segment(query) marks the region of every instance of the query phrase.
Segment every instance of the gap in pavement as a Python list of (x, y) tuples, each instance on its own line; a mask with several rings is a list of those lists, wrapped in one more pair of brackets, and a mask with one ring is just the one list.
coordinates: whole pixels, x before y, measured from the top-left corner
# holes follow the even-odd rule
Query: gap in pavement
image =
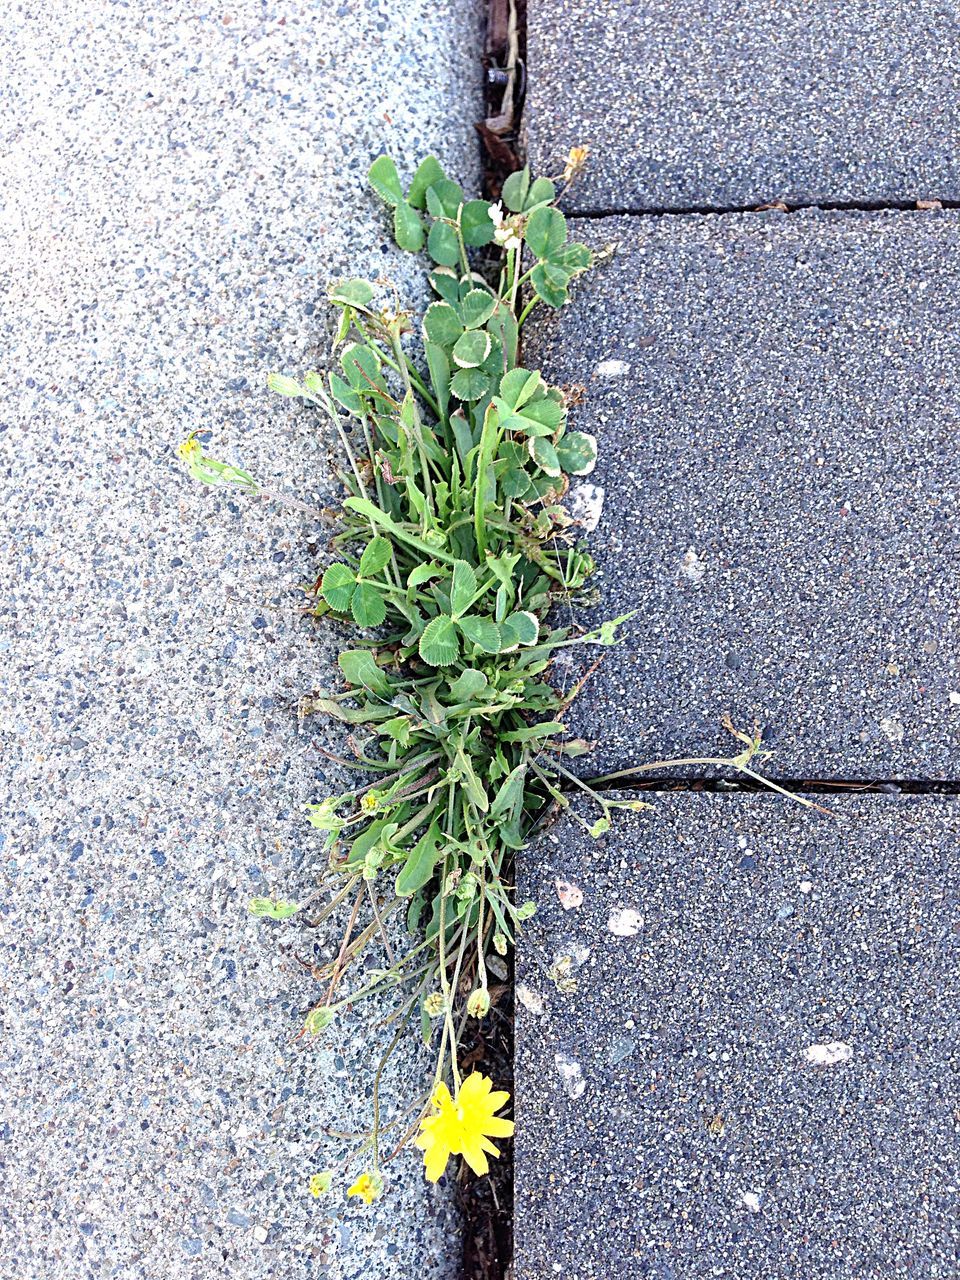
[(865, 213), (876, 212), (927, 212), (934, 210), (960, 208), (960, 201), (934, 197), (923, 201), (856, 201), (801, 203), (789, 204), (780, 200), (761, 204), (727, 205), (695, 204), (677, 206), (632, 206), (577, 209), (571, 216), (581, 219), (599, 220), (608, 217), (661, 217), (699, 215), (726, 215), (770, 212), (793, 213), (811, 211)]

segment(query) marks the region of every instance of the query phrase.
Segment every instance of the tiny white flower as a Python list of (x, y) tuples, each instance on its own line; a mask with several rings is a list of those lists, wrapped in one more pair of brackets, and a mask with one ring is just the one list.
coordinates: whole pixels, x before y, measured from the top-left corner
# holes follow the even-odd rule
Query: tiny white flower
[(498, 202), (489, 206), (487, 212), (495, 227), (500, 227), (504, 219), (502, 205)]

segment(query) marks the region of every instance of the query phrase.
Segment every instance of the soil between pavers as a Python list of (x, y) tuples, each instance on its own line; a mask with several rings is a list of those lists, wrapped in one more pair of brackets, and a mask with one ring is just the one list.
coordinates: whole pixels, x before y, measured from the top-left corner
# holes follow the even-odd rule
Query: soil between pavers
[(531, 79), (526, 112), (532, 162), (538, 173), (558, 173), (569, 146), (589, 143), (593, 151), (590, 169), (570, 194), (570, 208), (582, 211), (735, 208), (779, 200), (792, 204), (911, 202), (919, 198), (960, 199), (960, 17), (954, 7), (931, 0), (856, 0), (843, 4), (770, 4), (763, 0), (714, 0), (697, 4), (664, 0), (532, 0), (528, 6), (528, 65)]
[[(960, 1267), (958, 968), (960, 957), (960, 801), (929, 797), (864, 797), (831, 801), (832, 820), (776, 798), (685, 794), (653, 797), (653, 812), (620, 815), (611, 833), (595, 843), (568, 817), (522, 855), (518, 887), (541, 906), (522, 938), (518, 960), (516, 1196), (517, 1280), (607, 1280), (614, 1277), (696, 1280), (737, 1275), (745, 1280), (882, 1280), (890, 1276), (947, 1279)], [(564, 911), (555, 890), (557, 876), (583, 891), (583, 906)]]
[[(577, 616), (586, 626), (632, 609), (639, 611), (573, 706), (571, 729), (599, 746), (576, 763), (582, 774), (597, 774), (668, 757), (734, 754), (741, 747), (720, 725), (725, 712), (742, 728), (760, 722), (771, 756), (759, 767), (782, 777), (950, 779), (960, 764), (960, 606), (955, 578), (960, 555), (960, 341), (954, 301), (960, 286), (960, 215), (953, 213), (812, 213), (573, 220), (570, 233), (596, 247), (615, 242), (615, 257), (576, 283), (570, 306), (539, 317), (528, 331), (524, 358), (555, 384), (583, 384), (583, 402), (571, 410), (571, 426), (596, 434), (600, 457), (595, 472), (572, 486), (573, 509), (602, 514), (586, 540), (599, 565), (597, 607)], [(597, 654), (573, 652), (569, 667), (556, 672), (569, 685)]]

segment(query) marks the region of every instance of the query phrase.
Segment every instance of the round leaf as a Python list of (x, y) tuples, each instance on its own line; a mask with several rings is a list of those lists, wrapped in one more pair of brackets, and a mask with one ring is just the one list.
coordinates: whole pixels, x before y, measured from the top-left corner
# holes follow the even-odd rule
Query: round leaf
[(464, 240), (467, 245), (474, 247), (479, 247), (492, 242), (494, 232), (493, 223), (489, 215), (489, 203), (482, 200), (471, 200), (464, 207), (461, 214), (461, 228)]
[(533, 459), (548, 476), (560, 477), (562, 469), (556, 451), (552, 443), (544, 437), (537, 436), (529, 438), (528, 445), (530, 454)]
[(519, 644), (527, 646), (535, 644), (539, 636), (539, 624), (535, 615), (527, 611), (518, 611), (509, 616), (502, 625), (509, 628)]
[(390, 560), (392, 550), (390, 542), (385, 538), (377, 536), (373, 538), (364, 550), (359, 563), (359, 576), (368, 578), (379, 574), (386, 566)]
[(500, 488), (505, 496), (517, 499), (521, 498), (530, 490), (531, 484), (530, 478), (521, 468), (512, 468), (505, 473), (500, 481)]
[(459, 655), (460, 647), (456, 629), (452, 619), (445, 615), (439, 615), (428, 624), (421, 635), (418, 648), (421, 658), (431, 666), (438, 667), (450, 665), (455, 662)]
[(394, 161), (388, 155), (382, 155), (373, 162), (368, 173), (368, 182), (387, 204), (395, 207), (404, 197)]
[(444, 171), (435, 157), (429, 155), (419, 165), (412, 180), (408, 195), (408, 201), (415, 209), (424, 210), (426, 192), (429, 187), (445, 179)]
[(324, 599), (331, 608), (339, 612), (345, 612), (349, 609), (356, 586), (356, 575), (344, 564), (336, 562), (328, 567), (323, 576), (321, 584), (321, 593)]
[(368, 306), (374, 295), (374, 291), (371, 285), (365, 281), (360, 279), (340, 280), (329, 288), (329, 296), (332, 301), (357, 306)]
[(457, 264), (459, 260), (459, 245), (455, 231), (448, 223), (438, 221), (433, 224), (427, 239), (427, 246), (429, 254), (437, 264), (451, 267)]
[(566, 239), (566, 219), (560, 211), (551, 207), (540, 207), (531, 214), (526, 227), (525, 238), (528, 246), (538, 259), (545, 260), (562, 247)]
[(448, 302), (435, 302), (428, 307), (424, 317), (424, 329), (428, 339), (444, 348), (451, 348), (464, 331), (464, 327), (454, 308)]
[(485, 289), (473, 289), (468, 292), (461, 303), (461, 312), (464, 324), (469, 329), (476, 328), (485, 323), (492, 315), (497, 305), (497, 299)]
[(384, 620), (387, 613), (382, 595), (372, 585), (365, 583), (358, 583), (354, 591), (351, 603), (351, 609), (355, 620), (360, 627), (366, 628), (379, 626)]
[(469, 330), (461, 335), (454, 345), (452, 354), (454, 362), (461, 368), (474, 368), (482, 364), (490, 354), (492, 342), (490, 333), (485, 330)]
[(458, 399), (465, 401), (478, 401), (489, 391), (489, 381), (486, 375), (476, 368), (464, 368), (458, 370), (450, 382), (451, 390)]
[(567, 299), (567, 287), (571, 274), (565, 269), (551, 262), (540, 262), (531, 272), (531, 281), (538, 296), (552, 308), (560, 308)]
[(565, 434), (556, 447), (557, 457), (564, 472), (573, 475), (589, 475), (594, 469), (597, 458), (597, 446), (595, 437), (588, 433), (575, 431)]
[(458, 624), (463, 635), (481, 651), (491, 654), (499, 653), (501, 646), (501, 638), (500, 629), (497, 624), (490, 619), (472, 615), (460, 618)]
[(522, 212), (530, 186), (530, 177), (529, 168), (525, 166), (523, 170), (510, 174), (503, 183), (501, 194), (503, 203), (507, 209), (513, 212)]

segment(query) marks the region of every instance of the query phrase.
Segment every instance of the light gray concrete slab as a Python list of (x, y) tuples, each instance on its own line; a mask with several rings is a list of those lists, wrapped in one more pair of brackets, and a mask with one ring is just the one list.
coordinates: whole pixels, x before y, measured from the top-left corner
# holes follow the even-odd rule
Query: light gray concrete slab
[[(339, 637), (316, 629), (302, 614), (299, 584), (316, 576), (329, 531), (299, 514), (201, 490), (179, 472), (173, 450), (191, 428), (210, 428), (218, 452), (310, 502), (333, 502), (333, 448), (317, 418), (266, 392), (267, 370), (301, 371), (322, 361), (328, 348), (325, 285), (345, 273), (391, 274), (408, 294), (421, 265), (397, 254), (378, 201), (364, 190), (368, 162), (385, 148), (407, 169), (433, 149), (469, 184), (478, 180), (472, 123), (479, 113), (479, 5), (396, 0), (335, 4), (99, 5), (71, 2), (10, 10), (2, 30), (0, 257), (2, 316), (0, 668), (3, 1030), (0, 1058), (0, 1276), (10, 1280), (197, 1280), (201, 1277), (446, 1277), (458, 1274), (459, 1244), (450, 1188), (427, 1189), (416, 1152), (391, 1166), (387, 1197), (371, 1210), (345, 1203), (343, 1182), (327, 1202), (309, 1198), (307, 1178), (329, 1162), (325, 1129), (368, 1125), (372, 1058), (383, 1033), (348, 1023), (315, 1048), (293, 1038), (318, 989), (298, 962), (331, 955), (331, 935), (259, 924), (245, 910), (251, 895), (306, 896), (324, 862), (303, 810), (332, 784), (309, 737), (297, 733), (297, 700), (328, 679)], [(389, 1076), (388, 1114), (430, 1073), (426, 1060), (410, 1049)]]
[(569, 146), (588, 143), (594, 151), (590, 169), (570, 194), (571, 209), (596, 211), (750, 206), (778, 199), (792, 204), (910, 202), (919, 198), (960, 199), (960, 18), (956, 6), (924, 0), (906, 6), (894, 0), (856, 0), (843, 4), (770, 4), (762, 0), (717, 0), (694, 4), (663, 0), (532, 0), (528, 8), (529, 87), (526, 118), (532, 160), (537, 172), (558, 172)]
[[(960, 473), (956, 464), (960, 419), (960, 343), (954, 302), (960, 284), (960, 217), (945, 213), (822, 213), (586, 220), (572, 224), (573, 236), (620, 245), (614, 259), (579, 282), (571, 305), (530, 325), (525, 359), (554, 382), (585, 384), (585, 401), (571, 412), (573, 426), (597, 434), (600, 461), (585, 484), (605, 490), (602, 514), (588, 541), (600, 565), (597, 608), (582, 617), (584, 624), (634, 609), (639, 612), (575, 705), (569, 722), (599, 747), (578, 766), (596, 774), (667, 757), (733, 754), (741, 748), (719, 724), (725, 712), (744, 728), (759, 720), (772, 755), (764, 767), (780, 776), (956, 778), (960, 764), (960, 602), (956, 586), (960, 549)], [(596, 654), (579, 654), (560, 677), (571, 684)]]
[[(522, 857), (519, 891), (541, 903), (520, 941), (518, 959), (516, 1222), (518, 1280), (607, 1280), (611, 1277), (699, 1280), (735, 1276), (750, 1280), (880, 1280), (888, 1276), (946, 1279), (960, 1266), (960, 1152), (957, 969), (960, 946), (960, 808), (956, 799), (867, 797), (831, 800), (832, 820), (775, 798), (682, 794), (654, 797), (654, 812), (620, 816), (611, 833), (595, 843), (567, 818)], [(560, 906), (557, 878), (582, 892), (582, 906)]]

